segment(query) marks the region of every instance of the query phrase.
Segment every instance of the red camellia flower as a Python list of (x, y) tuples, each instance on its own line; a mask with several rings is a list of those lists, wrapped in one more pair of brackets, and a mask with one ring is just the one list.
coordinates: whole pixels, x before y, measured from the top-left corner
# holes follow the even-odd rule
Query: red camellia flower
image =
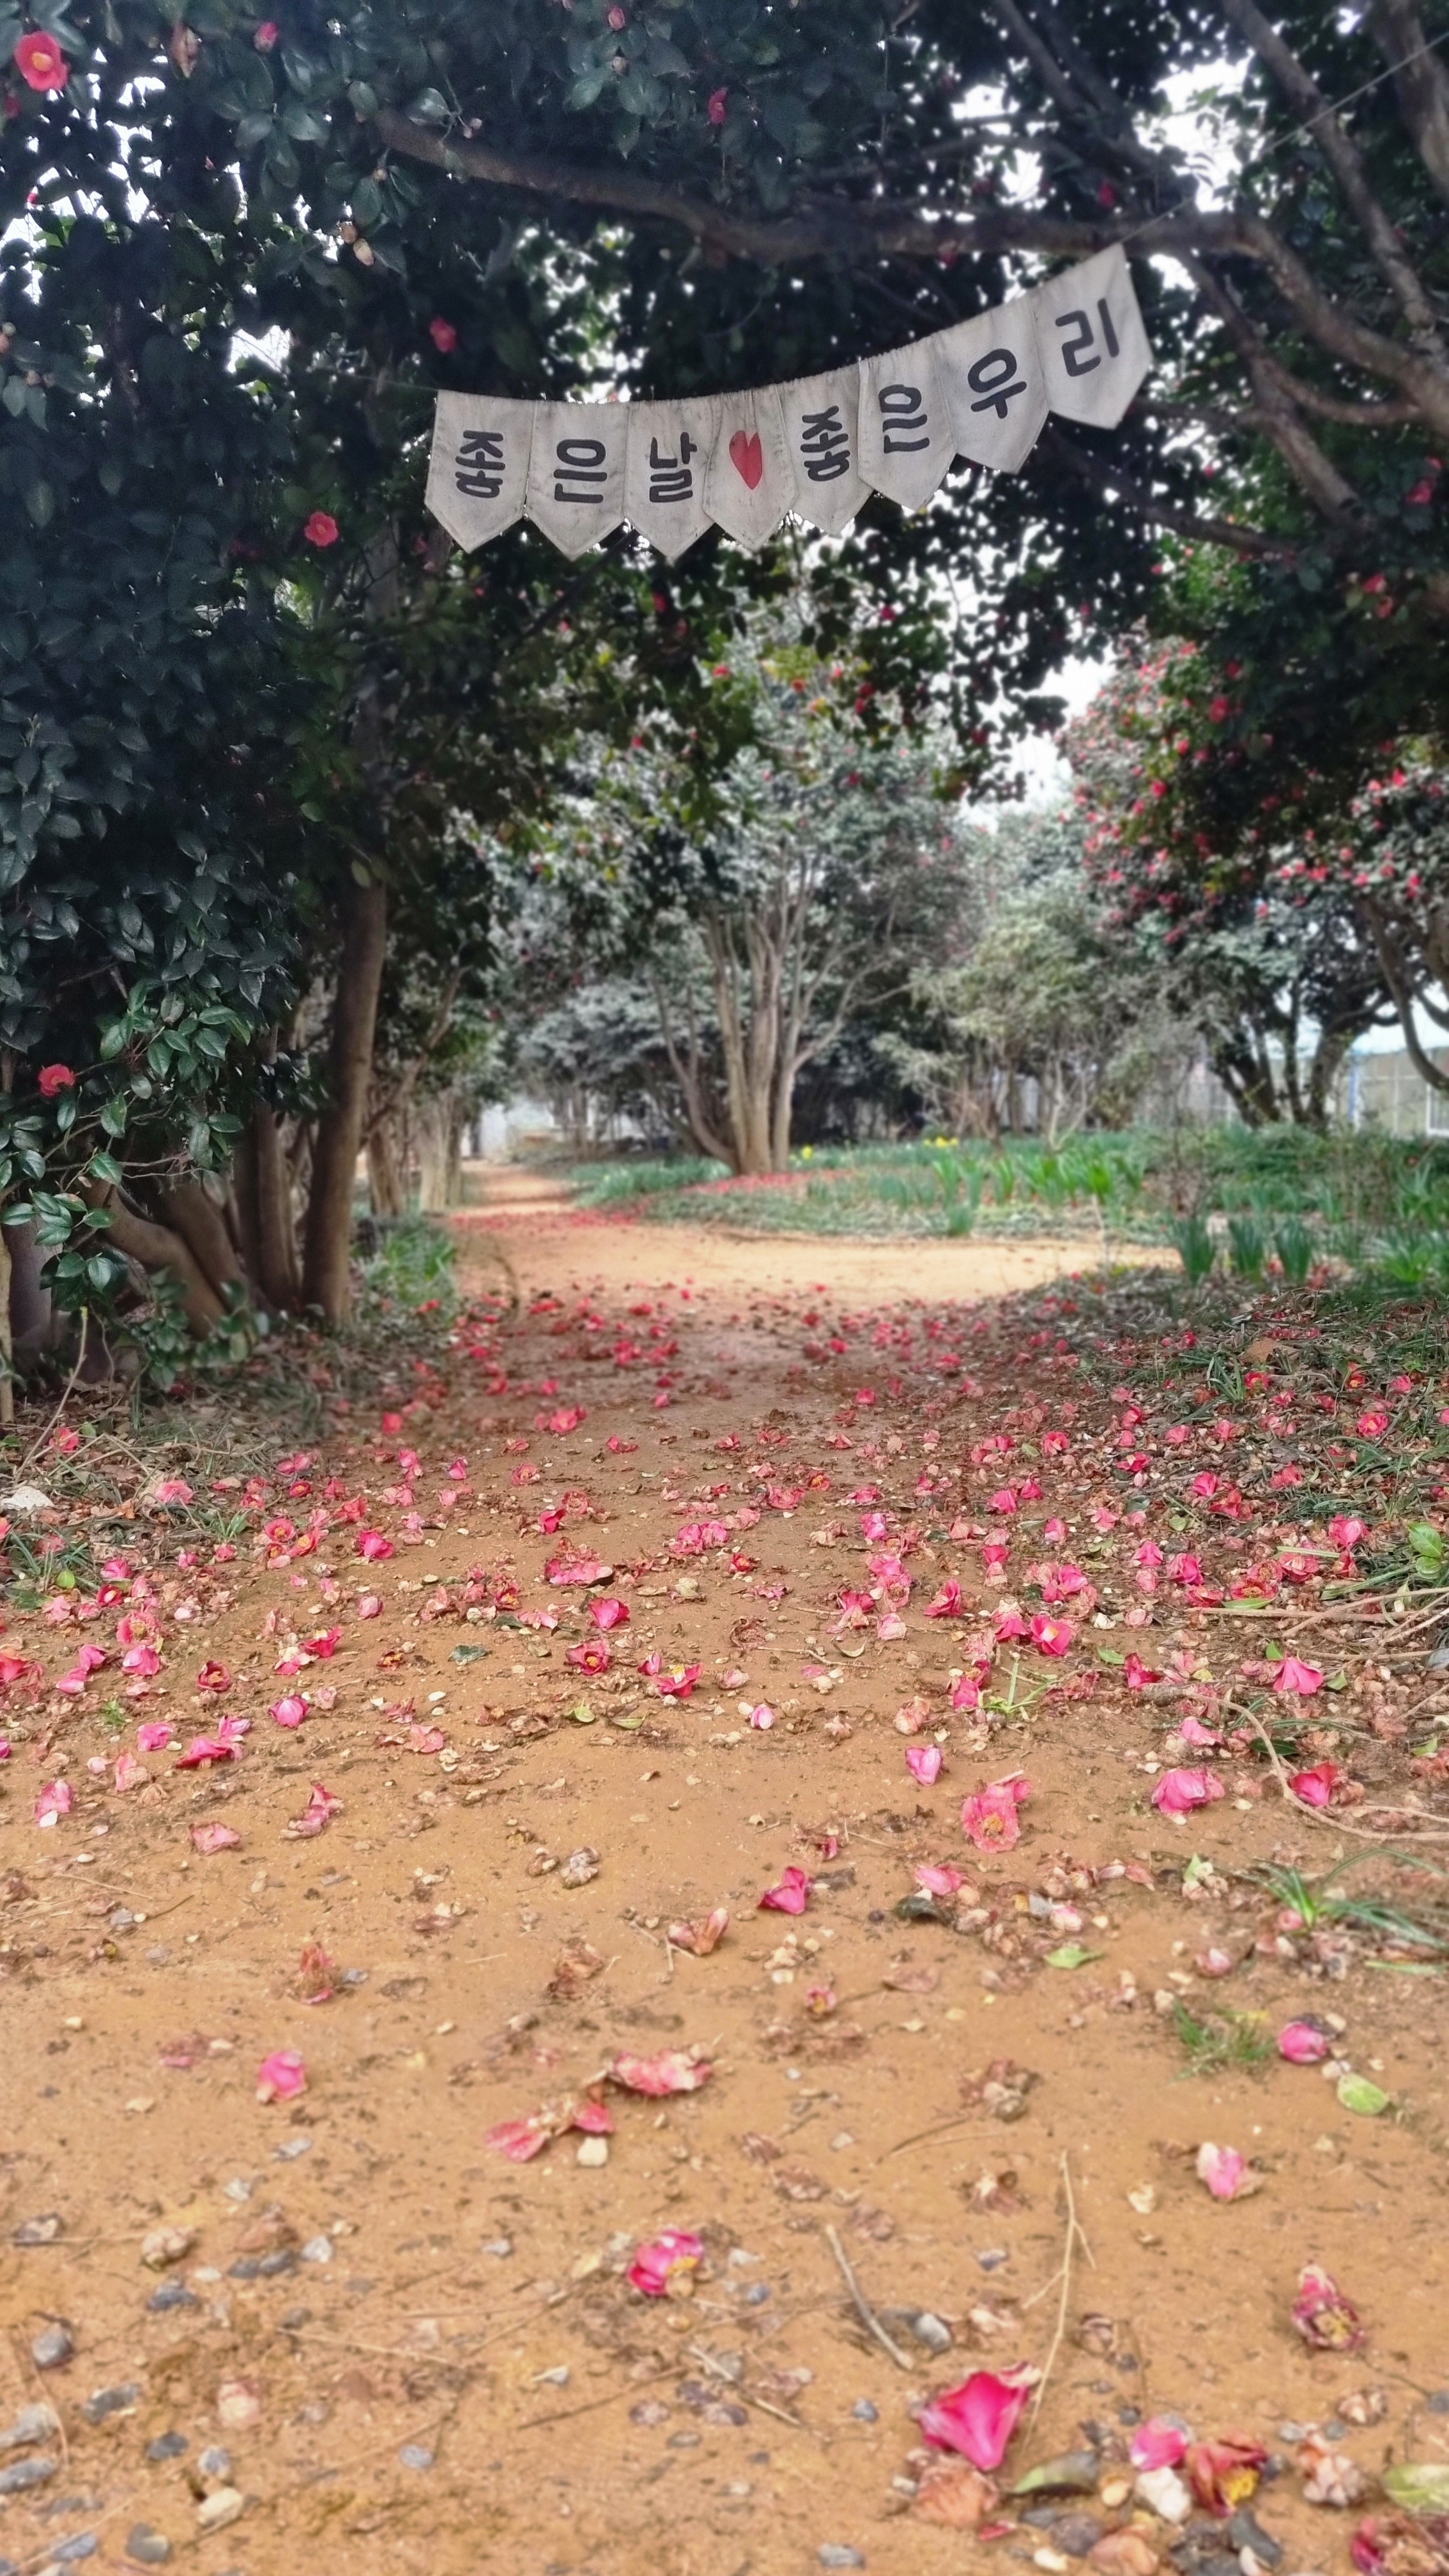
[(56, 38), (43, 31), (32, 31), (23, 35), (15, 45), (12, 58), (22, 78), (33, 90), (43, 93), (57, 92), (65, 87), (69, 74), (68, 62)]
[(261, 52), (270, 52), (278, 42), (279, 30), (277, 23), (269, 19), (260, 23), (255, 31), (253, 39), (254, 47)]
[(458, 333), (456, 327), (444, 318), (435, 316), (428, 325), (429, 336), (440, 354), (449, 354), (457, 347)]
[(38, 1088), (42, 1097), (48, 1100), (55, 1098), (61, 1091), (74, 1087), (76, 1078), (73, 1071), (67, 1065), (56, 1063), (41, 1068), (38, 1077)]
[(709, 122), (717, 128), (726, 122), (728, 90), (720, 87), (710, 95), (707, 104), (707, 114)]
[(327, 548), (337, 542), (339, 535), (338, 523), (332, 515), (319, 510), (313, 512), (306, 522), (303, 532), (307, 542), (318, 548)]

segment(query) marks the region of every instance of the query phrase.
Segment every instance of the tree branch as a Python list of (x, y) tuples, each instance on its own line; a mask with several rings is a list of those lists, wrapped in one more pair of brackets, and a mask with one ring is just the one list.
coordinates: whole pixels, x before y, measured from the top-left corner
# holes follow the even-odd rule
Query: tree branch
[(1335, 111), (1297, 55), (1263, 15), (1255, 0), (1218, 0), (1224, 14), (1267, 67), (1318, 146), (1368, 243), (1375, 262), (1398, 302), (1418, 348), (1441, 373), (1445, 370), (1446, 356), (1435, 309), (1386, 212), (1370, 186), (1361, 155)]
[(1429, 178), (1442, 198), (1449, 202), (1449, 71), (1426, 37), (1416, 0), (1377, 0), (1367, 13), (1367, 29), (1394, 73), (1395, 88), (1404, 122)]
[(1205, 517), (1158, 500), (1122, 469), (1078, 445), (1050, 422), (1040, 437), (1035, 455), (1048, 454), (1103, 496), (1115, 496), (1153, 524), (1164, 526), (1197, 542), (1221, 544), (1250, 558), (1292, 560), (1297, 550), (1293, 543), (1216, 517)]

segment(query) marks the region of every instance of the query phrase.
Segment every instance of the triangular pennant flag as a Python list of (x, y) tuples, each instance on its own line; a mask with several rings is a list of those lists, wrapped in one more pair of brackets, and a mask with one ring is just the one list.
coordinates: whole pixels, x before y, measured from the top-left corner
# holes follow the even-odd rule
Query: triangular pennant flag
[(1116, 427), (1154, 361), (1125, 254), (1115, 245), (1036, 288), (1030, 298), (1050, 411), (1062, 417), (1107, 428)]
[(522, 515), (525, 503), (535, 403), (491, 396), (444, 392), (438, 398), (425, 504), (460, 546), (469, 551), (501, 533)]
[(909, 510), (921, 508), (936, 490), (954, 458), (955, 446), (931, 340), (860, 362), (859, 470), (867, 482)]
[(711, 523), (704, 496), (705, 474), (720, 407), (713, 397), (682, 401), (637, 403), (629, 405), (625, 501), (626, 518), (667, 560), (675, 560)]
[(785, 451), (783, 426), (778, 389), (769, 387), (713, 398), (718, 422), (706, 476), (705, 496), (709, 517), (751, 551), (765, 543), (793, 501), (793, 481)]
[(1023, 297), (944, 331), (933, 342), (946, 395), (957, 454), (1000, 471), (1016, 472), (1034, 447), (1049, 410), (1032, 322), (1031, 297)]
[(623, 519), (628, 406), (617, 404), (540, 403), (536, 408), (527, 497), (528, 517), (568, 556), (578, 556), (609, 533)]
[(868, 496), (869, 488), (858, 469), (859, 366), (853, 364), (833, 372), (783, 383), (779, 389), (785, 441), (793, 478), (793, 508), (799, 516), (826, 533), (841, 534)]

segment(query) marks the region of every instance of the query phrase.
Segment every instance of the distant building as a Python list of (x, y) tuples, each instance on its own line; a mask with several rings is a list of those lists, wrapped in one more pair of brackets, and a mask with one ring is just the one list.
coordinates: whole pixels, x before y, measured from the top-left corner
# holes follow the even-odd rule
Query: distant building
[[(1405, 1048), (1382, 1052), (1355, 1050), (1349, 1057), (1339, 1094), (1344, 1122), (1352, 1128), (1370, 1128), (1393, 1136), (1449, 1135), (1449, 1092), (1438, 1092), (1429, 1086), (1415, 1068)], [(1449, 1074), (1449, 1044), (1428, 1048), (1431, 1060)]]

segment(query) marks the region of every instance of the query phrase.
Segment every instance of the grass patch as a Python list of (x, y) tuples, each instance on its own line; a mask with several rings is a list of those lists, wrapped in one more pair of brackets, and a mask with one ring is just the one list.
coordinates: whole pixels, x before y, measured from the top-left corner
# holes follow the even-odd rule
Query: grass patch
[(1188, 2059), (1183, 2075), (1212, 2076), (1231, 2071), (1259, 2072), (1274, 2052), (1263, 2026), (1263, 2016), (1255, 2013), (1195, 2014), (1180, 1999), (1173, 2009), (1172, 2028)]

